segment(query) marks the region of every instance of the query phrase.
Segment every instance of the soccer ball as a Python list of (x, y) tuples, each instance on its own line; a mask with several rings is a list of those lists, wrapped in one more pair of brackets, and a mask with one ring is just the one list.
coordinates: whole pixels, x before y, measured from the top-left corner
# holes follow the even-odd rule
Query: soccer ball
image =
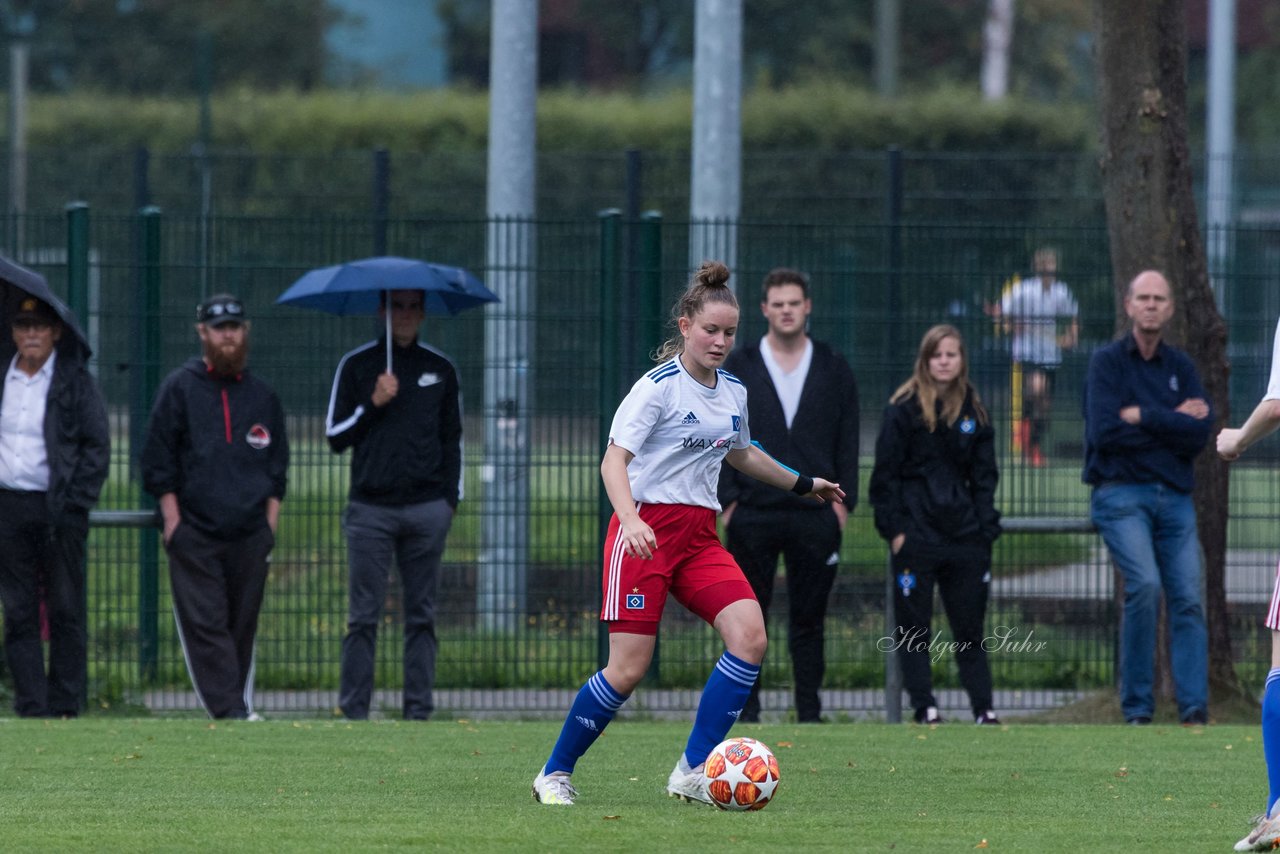
[(763, 809), (773, 798), (779, 782), (779, 767), (776, 757), (765, 744), (751, 738), (740, 737), (728, 739), (715, 747), (705, 761), (704, 772), (707, 782), (707, 790), (712, 802), (722, 810), (737, 811), (751, 811)]

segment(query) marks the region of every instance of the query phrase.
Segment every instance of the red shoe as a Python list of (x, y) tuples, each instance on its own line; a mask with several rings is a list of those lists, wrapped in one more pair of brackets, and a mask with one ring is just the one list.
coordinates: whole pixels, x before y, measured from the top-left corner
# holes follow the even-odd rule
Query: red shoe
[(1028, 463), (1035, 468), (1044, 468), (1048, 462), (1038, 446), (1032, 446), (1027, 458)]

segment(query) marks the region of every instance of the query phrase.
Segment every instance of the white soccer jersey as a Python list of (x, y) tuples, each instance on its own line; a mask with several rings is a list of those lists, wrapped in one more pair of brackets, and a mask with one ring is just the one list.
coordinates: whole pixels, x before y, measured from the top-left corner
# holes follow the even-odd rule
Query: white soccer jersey
[(728, 451), (750, 446), (747, 412), (747, 390), (739, 379), (718, 369), (716, 388), (708, 388), (690, 377), (677, 357), (653, 369), (636, 382), (616, 412), (609, 433), (610, 441), (635, 455), (627, 470), (634, 500), (644, 503), (692, 505), (720, 511), (716, 491), (721, 464)]
[(1078, 316), (1078, 305), (1065, 283), (1054, 281), (1046, 292), (1038, 276), (1021, 281), (1010, 289), (1001, 302), (1001, 313), (1014, 324), (1012, 355), (1014, 361), (1046, 366), (1058, 366), (1061, 362), (1061, 351), (1057, 342), (1059, 321), (1069, 322)]
[(1269, 400), (1280, 399), (1280, 323), (1278, 323), (1276, 332), (1273, 341), (1273, 352), (1270, 377), (1268, 387), (1263, 399)]

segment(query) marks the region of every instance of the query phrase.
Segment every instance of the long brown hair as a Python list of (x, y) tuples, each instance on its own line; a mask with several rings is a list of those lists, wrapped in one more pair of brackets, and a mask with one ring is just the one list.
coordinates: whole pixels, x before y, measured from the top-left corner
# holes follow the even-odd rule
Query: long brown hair
[(696, 314), (702, 310), (707, 303), (717, 302), (729, 305), (736, 310), (739, 306), (734, 293), (727, 285), (730, 275), (727, 266), (718, 261), (704, 261), (693, 277), (689, 285), (672, 308), (671, 324), (676, 328), (676, 334), (663, 343), (654, 353), (653, 358), (660, 363), (673, 358), (684, 351), (684, 339), (679, 330), (679, 320), (682, 316), (692, 321)]
[[(954, 424), (962, 410), (966, 395), (971, 395), (972, 403), (980, 424), (988, 424), (988, 415), (969, 379), (967, 353), (962, 335), (954, 326), (947, 324), (938, 324), (927, 330), (921, 341), (912, 376), (897, 389), (890, 398), (890, 402), (895, 404), (908, 399), (913, 395), (919, 400), (924, 421), (929, 432), (934, 432), (937, 422), (936, 405), (940, 398), (942, 404), (941, 416), (948, 427)], [(929, 373), (929, 362), (945, 338), (953, 338), (957, 341), (961, 362), (960, 370), (955, 380), (941, 391)]]

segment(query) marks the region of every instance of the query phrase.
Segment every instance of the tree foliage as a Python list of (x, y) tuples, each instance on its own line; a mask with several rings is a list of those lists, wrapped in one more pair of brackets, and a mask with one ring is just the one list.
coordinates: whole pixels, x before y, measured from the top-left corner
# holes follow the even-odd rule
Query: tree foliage
[[(694, 4), (688, 0), (575, 0), (555, 4), (557, 17), (543, 16), (541, 58), (544, 82), (637, 87), (663, 80), (683, 82), (692, 70)], [(824, 79), (871, 86), (876, 46), (875, 3), (840, 0), (750, 0), (743, 5), (744, 63), (748, 83), (778, 89)], [(1011, 70), (1013, 92), (1042, 99), (1087, 99), (1092, 93), (1088, 10), (1074, 0), (1018, 0)], [(901, 0), (900, 77), (906, 92), (978, 84), (985, 4), (971, 0)], [(479, 86), (487, 82), (489, 0), (444, 0), (439, 8), (450, 35), (452, 73)], [(549, 36), (573, 27), (610, 48), (608, 73), (593, 75), (590, 63), (566, 61), (556, 53), (581, 49), (584, 42)], [(548, 68), (576, 68), (580, 78), (548, 73)]]
[(30, 85), (39, 92), (81, 89), (151, 95), (189, 93), (199, 88), (201, 38), (208, 39), (210, 84), (215, 88), (241, 86), (269, 90), (286, 88), (306, 90), (320, 84), (327, 59), (324, 37), (326, 30), (341, 19), (325, 0), (13, 0), (0, 6), (9, 33), (26, 31), (31, 45)]

